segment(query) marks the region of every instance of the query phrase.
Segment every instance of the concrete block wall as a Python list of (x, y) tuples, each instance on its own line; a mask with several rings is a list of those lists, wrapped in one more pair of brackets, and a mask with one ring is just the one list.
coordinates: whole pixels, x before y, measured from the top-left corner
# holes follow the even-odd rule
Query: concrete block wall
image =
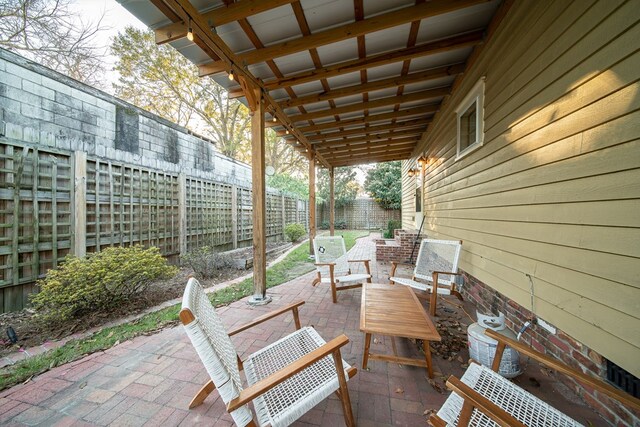
[(0, 136), (15, 142), (51, 147), (65, 151), (84, 151), (89, 156), (142, 166), (174, 173), (183, 172), (191, 176), (250, 187), (251, 171), (250, 166), (222, 155), (215, 150), (213, 142), (192, 133), (188, 130), (101, 91), (81, 83), (5, 50), (0, 49), (0, 122)]

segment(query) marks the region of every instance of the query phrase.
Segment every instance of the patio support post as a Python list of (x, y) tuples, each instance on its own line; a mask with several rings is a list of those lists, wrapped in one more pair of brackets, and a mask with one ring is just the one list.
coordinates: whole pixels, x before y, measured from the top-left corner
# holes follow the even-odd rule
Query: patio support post
[(335, 192), (334, 177), (335, 179), (334, 171), (334, 167), (329, 167), (329, 187), (330, 191), (329, 196), (329, 202), (330, 206), (329, 211), (330, 235), (334, 237), (335, 231)]
[(249, 300), (250, 305), (261, 305), (270, 302), (271, 298), (266, 296), (266, 237), (265, 233), (266, 211), (265, 174), (264, 105), (260, 89), (248, 89), (254, 92), (252, 102), (249, 103), (251, 112), (251, 131), (252, 139), (251, 143), (252, 157), (252, 202), (253, 208), (252, 212), (253, 226), (253, 259), (254, 271), (253, 275), (254, 287), (254, 294)]
[(74, 151), (74, 173), (75, 177), (74, 188), (74, 212), (73, 239), (73, 254), (78, 257), (84, 257), (86, 254), (86, 189), (87, 167), (87, 153), (82, 151)]
[(309, 151), (309, 202), (308, 206), (309, 224), (309, 251), (310, 255), (314, 255), (313, 240), (316, 235), (316, 196), (315, 192), (316, 172), (316, 164), (314, 151)]

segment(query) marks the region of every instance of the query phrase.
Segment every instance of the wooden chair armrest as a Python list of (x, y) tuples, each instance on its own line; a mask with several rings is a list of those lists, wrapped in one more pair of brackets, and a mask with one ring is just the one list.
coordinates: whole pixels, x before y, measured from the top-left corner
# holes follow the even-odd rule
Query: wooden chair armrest
[(348, 337), (344, 334), (337, 337), (313, 351), (307, 354), (296, 361), (241, 391), (239, 396), (229, 402), (226, 409), (230, 412), (233, 411), (244, 405), (273, 388), (317, 361), (332, 353), (349, 342)]
[(461, 275), (461, 273), (450, 272), (444, 271), (433, 271), (432, 274), (445, 275)]
[(333, 262), (330, 263), (315, 263), (314, 265), (318, 267), (319, 266), (334, 266), (337, 264)]
[(634, 397), (606, 383), (600, 379), (583, 373), (572, 368), (557, 360), (539, 352), (524, 344), (502, 335), (490, 329), (486, 329), (484, 334), (498, 341), (498, 346), (496, 350), (496, 355), (492, 369), (496, 372), (506, 345), (542, 363), (548, 367), (571, 377), (578, 381), (591, 387), (617, 400), (627, 406), (640, 410), (640, 399)]
[(232, 336), (250, 328), (287, 312), (291, 310), (294, 314), (294, 318), (296, 321), (296, 325), (299, 330), (299, 320), (297, 320), (297, 310), (299, 306), (303, 305), (306, 301), (299, 301), (265, 314), (257, 318), (251, 322), (241, 326), (228, 333), (229, 336)]
[(349, 262), (362, 262), (367, 263), (371, 261), (370, 259), (363, 259), (361, 260), (346, 260)]
[[(477, 409), (501, 426), (506, 427), (527, 427), (504, 410), (457, 378), (450, 376), (446, 384), (448, 388), (462, 397), (465, 401), (465, 405), (471, 404), (472, 407)], [(467, 425), (471, 414), (469, 410), (466, 423), (463, 423), (463, 414), (465, 411), (464, 405), (458, 425), (462, 427)]]

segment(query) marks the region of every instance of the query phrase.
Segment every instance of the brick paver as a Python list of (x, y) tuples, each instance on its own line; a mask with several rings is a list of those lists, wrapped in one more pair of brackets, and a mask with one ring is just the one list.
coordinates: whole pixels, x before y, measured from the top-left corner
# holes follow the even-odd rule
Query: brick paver
[[(40, 425), (157, 426), (202, 425), (230, 426), (233, 422), (215, 390), (201, 406), (189, 411), (187, 406), (191, 398), (209, 378), (181, 327), (174, 327), (150, 336), (141, 336), (68, 365), (58, 367), (33, 379), (27, 385), (20, 385), (0, 393), (0, 423), (10, 425)], [(241, 325), (266, 312), (295, 301), (306, 300), (300, 311), (302, 325), (313, 325), (327, 341), (344, 332), (351, 340), (343, 349), (343, 358), (358, 368), (358, 373), (349, 383), (351, 401), (357, 424), (363, 426), (405, 425), (426, 425), (425, 410), (440, 408), (446, 397), (429, 383), (422, 368), (370, 361), (367, 372), (360, 369), (364, 345), (359, 326), (361, 289), (338, 292), (338, 304), (333, 304), (329, 286), (311, 287), (313, 272), (269, 290), (273, 303), (263, 307), (250, 307), (242, 300), (220, 309), (219, 313), (229, 329)], [(239, 334), (232, 339), (243, 357), (294, 330), (292, 315), (287, 315), (272, 320), (266, 325)], [(344, 424), (340, 402), (332, 395), (300, 419), (296, 425), (335, 426)], [(389, 264), (375, 262), (375, 245), (372, 237), (360, 239), (349, 254), (352, 259), (372, 259), (372, 273), (375, 282), (388, 282)], [(446, 361), (434, 355), (434, 367), (439, 385), (443, 385), (442, 378), (451, 374), (461, 376), (463, 369), (458, 361)], [(397, 340), (398, 353), (406, 356), (420, 357), (417, 347), (407, 340)], [(391, 353), (391, 338), (379, 337), (372, 344), (376, 353)], [(466, 360), (469, 354), (462, 352), (462, 359)]]

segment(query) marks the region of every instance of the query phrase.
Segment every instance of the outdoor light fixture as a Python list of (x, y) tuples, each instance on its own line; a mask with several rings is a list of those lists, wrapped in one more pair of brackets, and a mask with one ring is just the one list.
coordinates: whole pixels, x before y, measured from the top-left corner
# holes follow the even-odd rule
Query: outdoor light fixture
[(234, 80), (234, 74), (233, 69), (231, 69), (228, 76), (229, 80), (232, 81)]
[(289, 134), (289, 130), (287, 129), (285, 133), (288, 135)]
[(408, 172), (408, 176), (412, 177), (417, 175), (418, 174), (418, 170), (416, 169), (409, 169)]
[(424, 167), (428, 164), (428, 160), (427, 157), (423, 156), (422, 156), (418, 158), (417, 162), (420, 167)]
[(272, 121), (274, 122), (278, 121), (277, 120), (275, 113), (273, 115)]
[(193, 41), (194, 40), (194, 36), (191, 24), (191, 20), (189, 20), (188, 27), (187, 38), (189, 41)]

